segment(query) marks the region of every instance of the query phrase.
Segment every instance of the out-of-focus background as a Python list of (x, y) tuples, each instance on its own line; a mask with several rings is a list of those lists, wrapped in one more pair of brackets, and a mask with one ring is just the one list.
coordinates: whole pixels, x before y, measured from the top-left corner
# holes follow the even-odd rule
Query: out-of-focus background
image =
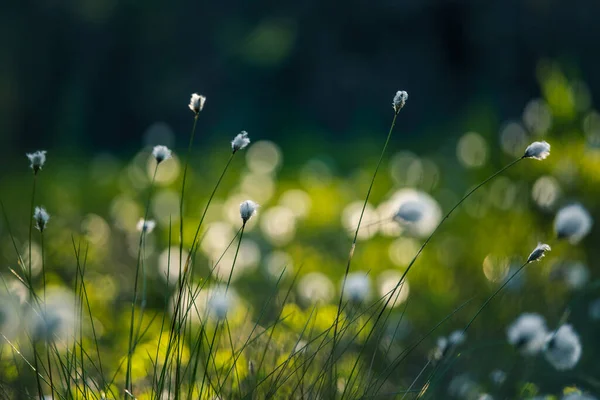
[[(597, 228), (576, 245), (555, 239), (553, 219), (560, 207), (578, 201), (597, 219), (600, 215), (600, 114), (596, 110), (600, 87), (598, 47), (600, 3), (585, 1), (410, 1), (200, 2), (90, 0), (4, 1), (0, 6), (0, 33), (5, 40), (0, 49), (0, 146), (3, 150), (0, 189), (18, 249), (26, 249), (32, 179), (25, 152), (47, 149), (49, 159), (38, 177), (36, 204), (44, 204), (52, 217), (47, 231), (45, 259), (51, 285), (61, 300), (75, 279), (72, 234), (89, 240), (87, 263), (90, 297), (113, 367), (126, 350), (127, 321), (139, 235), (135, 224), (143, 215), (154, 163), (148, 156), (152, 145), (163, 144), (174, 149), (174, 159), (161, 164), (148, 215), (159, 223), (147, 242), (148, 308), (160, 311), (171, 287), (164, 279), (171, 248), (178, 249), (179, 198), (183, 166), (194, 114), (186, 106), (193, 91), (208, 97), (199, 118), (186, 190), (184, 248), (189, 250), (195, 227), (229, 155), (231, 139), (241, 130), (248, 131), (253, 144), (236, 155), (208, 213), (196, 262), (199, 279), (220, 256), (240, 226), (238, 204), (249, 197), (262, 205), (243, 240), (232, 283), (247, 309), (257, 311), (284, 265), (290, 278), (300, 271), (293, 298), (307, 314), (313, 301), (336, 302), (354, 227), (393, 115), (391, 101), (397, 89), (409, 92), (368, 205), (352, 267), (370, 274), (374, 297), (385, 293), (399, 277), (433, 227), (466, 191), (520, 155), (531, 141), (548, 140), (553, 154), (545, 161), (524, 160), (481, 189), (448, 220), (410, 272), (400, 300), (408, 304), (402, 330), (391, 348), (400, 351), (471, 297), (476, 300), (439, 329), (440, 336), (462, 327), (481, 303), (542, 240), (554, 248), (541, 263), (530, 266), (482, 316), (469, 332), (469, 345), (487, 350), (467, 353), (447, 375), (467, 374), (482, 387), (492, 387), (487, 375), (494, 369), (511, 371), (520, 356), (504, 343), (506, 326), (523, 312), (540, 312), (554, 328), (569, 307), (569, 318), (584, 342), (582, 360), (574, 371), (558, 373), (541, 360), (532, 360), (525, 375), (544, 393), (558, 393), (567, 384), (600, 391), (598, 358), (600, 326), (600, 292), (593, 283), (600, 277)], [(409, 233), (389, 219), (402, 202), (415, 197), (431, 205), (428, 225)], [(0, 270), (12, 294), (19, 285), (9, 271), (18, 264), (5, 220), (0, 223)], [(397, 385), (409, 385), (435, 344), (434, 334), (397, 370)], [(231, 248), (220, 263), (219, 276), (227, 277), (234, 253)], [(40, 236), (34, 236), (33, 266), (41, 269)], [(0, 323), (9, 326), (11, 313), (4, 311)]]

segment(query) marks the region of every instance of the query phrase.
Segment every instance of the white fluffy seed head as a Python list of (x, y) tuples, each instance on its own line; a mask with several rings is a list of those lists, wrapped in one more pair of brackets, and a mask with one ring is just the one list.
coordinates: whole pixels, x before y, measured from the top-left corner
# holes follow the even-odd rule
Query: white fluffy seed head
[(523, 355), (534, 355), (539, 353), (544, 347), (546, 341), (547, 331), (545, 320), (542, 316), (532, 313), (525, 313), (520, 316), (507, 329), (508, 342), (519, 350)]
[(425, 237), (429, 236), (439, 223), (442, 217), (441, 209), (437, 201), (426, 192), (407, 190), (403, 189), (393, 196), (390, 201), (398, 204), (396, 213), (394, 215), (393, 219), (403, 227), (410, 235), (418, 237)]
[(219, 286), (213, 290), (209, 299), (208, 304), (209, 311), (211, 316), (219, 320), (225, 319), (232, 305), (232, 298), (231, 294), (227, 291), (225, 287)]
[(550, 246), (546, 244), (539, 243), (529, 256), (527, 262), (528, 263), (534, 262), (539, 260), (544, 257), (546, 252), (551, 250)]
[(440, 361), (447, 353), (450, 347), (450, 345), (447, 338), (445, 337), (438, 337), (436, 342), (436, 346), (433, 350), (431, 354), (431, 359), (434, 361)]
[(190, 100), (189, 107), (195, 114), (198, 114), (201, 110), (202, 112), (206, 99), (206, 97), (198, 94), (197, 93), (193, 93)]
[(574, 330), (572, 326), (567, 324), (559, 327), (557, 331), (548, 334), (546, 340), (544, 351), (545, 358), (556, 370), (566, 370), (574, 368), (580, 359), (582, 352), (582, 346), (578, 335)]
[(34, 211), (34, 215), (33, 216), (35, 224), (35, 227), (42, 232), (43, 232), (50, 218), (49, 214), (47, 212), (44, 207), (36, 207)]
[(157, 223), (153, 220), (145, 220), (142, 218), (138, 221), (137, 226), (137, 231), (147, 233), (151, 233), (154, 229)]
[(572, 244), (576, 244), (582, 240), (591, 230), (593, 223), (592, 218), (587, 210), (580, 204), (575, 203), (564, 207), (557, 212), (554, 222), (554, 231), (559, 239), (568, 239)]
[(422, 203), (415, 200), (416, 201), (408, 201), (402, 204), (399, 208), (394, 217), (399, 222), (407, 224), (415, 224), (419, 222), (424, 216), (425, 211), (424, 207)]
[(30, 162), (30, 167), (36, 175), (39, 170), (41, 170), (46, 161), (46, 151), (42, 150), (43, 151), (37, 151), (33, 153), (27, 153), (26, 155)]
[(163, 161), (171, 158), (172, 154), (171, 150), (167, 147), (163, 145), (156, 145), (158, 146), (154, 146), (152, 153), (158, 164), (159, 164)]
[(244, 224), (253, 216), (256, 214), (256, 210), (258, 209), (259, 205), (251, 200), (246, 200), (240, 204), (240, 215)]
[(408, 93), (405, 91), (397, 91), (393, 99), (393, 108), (396, 113), (398, 113), (404, 106), (405, 105), (408, 98)]
[(246, 131), (242, 131), (237, 135), (235, 136), (231, 143), (232, 150), (233, 154), (239, 150), (243, 149), (249, 145), (250, 141), (248, 137), (248, 133)]
[(550, 144), (545, 141), (536, 141), (529, 145), (526, 149), (523, 158), (532, 158), (538, 160), (542, 160), (546, 158), (550, 155)]
[(369, 277), (366, 273), (360, 272), (356, 272), (352, 273), (349, 273), (346, 279), (344, 290), (344, 295), (351, 301), (357, 303), (361, 303), (368, 300), (371, 295), (371, 282)]
[(448, 339), (449, 343), (453, 346), (457, 346), (463, 344), (466, 340), (466, 333), (462, 330), (456, 330), (449, 335)]

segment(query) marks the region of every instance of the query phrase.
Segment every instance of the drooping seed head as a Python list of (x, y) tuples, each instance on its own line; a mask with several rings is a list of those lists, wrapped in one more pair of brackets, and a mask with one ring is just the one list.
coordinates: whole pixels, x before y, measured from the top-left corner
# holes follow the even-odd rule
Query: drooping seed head
[(523, 158), (532, 158), (538, 160), (542, 160), (546, 158), (550, 155), (550, 144), (545, 141), (536, 141), (529, 145), (526, 149)]
[(551, 250), (550, 246), (546, 244), (539, 243), (529, 256), (527, 262), (528, 263), (534, 262), (539, 260), (544, 257), (546, 252)]

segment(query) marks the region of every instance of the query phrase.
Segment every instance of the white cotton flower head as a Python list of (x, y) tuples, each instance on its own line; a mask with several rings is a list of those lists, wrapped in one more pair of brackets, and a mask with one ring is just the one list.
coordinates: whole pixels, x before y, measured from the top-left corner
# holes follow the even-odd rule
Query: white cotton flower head
[(171, 158), (172, 154), (171, 150), (167, 147), (163, 145), (158, 145), (153, 148), (152, 154), (156, 160), (156, 161), (159, 165), (161, 162)]
[(423, 238), (429, 236), (435, 229), (438, 225), (442, 217), (442, 212), (440, 207), (436, 200), (427, 193), (411, 189), (401, 189), (390, 198), (389, 202), (397, 207), (393, 219), (410, 235)]
[(551, 248), (548, 244), (539, 243), (529, 256), (527, 262), (528, 263), (534, 262), (539, 260), (544, 257), (546, 252), (551, 250)]
[(420, 202), (416, 201), (409, 201), (401, 205), (398, 210), (394, 217), (397, 221), (408, 224), (413, 223), (417, 223), (423, 218), (424, 214), (424, 209)]
[(451, 346), (457, 346), (463, 344), (466, 340), (466, 333), (462, 330), (456, 330), (449, 335), (448, 340)]
[(34, 211), (34, 213), (33, 218), (35, 223), (35, 227), (42, 232), (43, 232), (50, 218), (49, 214), (47, 212), (44, 207), (36, 207)]
[(344, 288), (344, 296), (348, 298), (351, 302), (360, 303), (366, 301), (370, 298), (371, 294), (371, 281), (369, 277), (366, 273), (360, 272), (349, 273), (347, 277)]
[(554, 231), (559, 239), (568, 239), (572, 244), (576, 244), (579, 242), (590, 232), (593, 222), (592, 218), (587, 210), (580, 204), (576, 203), (562, 207), (557, 213), (554, 222)]
[(520, 316), (507, 329), (508, 342), (519, 350), (523, 355), (535, 355), (542, 351), (546, 342), (547, 330), (546, 324), (544, 318), (538, 314), (532, 313), (525, 313)]
[(253, 216), (255, 215), (259, 205), (251, 200), (246, 200), (240, 204), (240, 215), (244, 224)]
[(449, 394), (454, 397), (458, 399), (470, 399), (477, 398), (476, 396), (480, 393), (480, 389), (477, 384), (469, 375), (465, 373), (454, 377), (450, 382), (448, 389)]
[(544, 350), (544, 354), (547, 361), (557, 370), (566, 370), (574, 368), (581, 356), (582, 352), (582, 346), (578, 334), (576, 333), (571, 325), (566, 324), (559, 327), (557, 331), (548, 334)]
[(442, 359), (447, 353), (450, 347), (450, 345), (447, 338), (445, 337), (438, 337), (437, 341), (436, 342), (436, 346), (433, 350), (431, 354), (431, 358), (435, 361), (438, 361)]
[(405, 91), (397, 91), (393, 99), (393, 108), (396, 113), (398, 113), (404, 106), (405, 105), (408, 98), (408, 93)]
[(507, 375), (505, 371), (498, 369), (494, 369), (490, 374), (490, 380), (496, 385), (501, 385), (506, 381)]
[(211, 291), (211, 295), (208, 301), (208, 308), (210, 315), (218, 320), (222, 320), (226, 318), (227, 314), (232, 307), (232, 298), (231, 294), (227, 291), (225, 287), (219, 286)]
[(189, 107), (195, 114), (198, 114), (201, 110), (202, 112), (206, 99), (206, 97), (198, 94), (197, 93), (193, 93), (190, 100)]
[(246, 131), (242, 131), (237, 135), (235, 136), (231, 143), (232, 151), (234, 153), (245, 148), (246, 147), (250, 144), (250, 139), (248, 138), (248, 134)]
[(466, 334), (461, 330), (456, 330), (447, 337), (440, 337), (437, 339), (436, 346), (432, 353), (432, 357), (434, 361), (438, 361), (446, 355), (451, 349), (455, 348), (465, 342), (466, 338)]
[(33, 153), (27, 153), (26, 155), (30, 162), (30, 167), (36, 175), (39, 170), (41, 170), (46, 161), (46, 155), (47, 151), (41, 150), (43, 151), (37, 151)]
[(586, 285), (589, 280), (590, 276), (590, 272), (586, 265), (580, 262), (575, 262), (566, 268), (564, 280), (571, 289), (575, 290), (582, 289)]
[(530, 144), (526, 149), (523, 158), (532, 158), (538, 160), (542, 160), (546, 158), (550, 155), (550, 144), (545, 141), (537, 141)]
[(137, 231), (147, 233), (151, 233), (154, 229), (157, 223), (153, 220), (145, 220), (142, 218), (138, 221), (137, 226)]

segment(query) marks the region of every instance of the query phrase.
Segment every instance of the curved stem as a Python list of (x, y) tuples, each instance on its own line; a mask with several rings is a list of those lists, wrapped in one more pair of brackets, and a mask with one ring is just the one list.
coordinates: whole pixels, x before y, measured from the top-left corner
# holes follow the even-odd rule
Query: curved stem
[[(399, 110), (399, 108), (394, 114), (390, 128), (373, 175), (361, 211), (358, 223), (354, 235), (344, 275), (334, 325), (333, 341), (332, 350), (332, 355), (335, 351), (337, 341), (337, 337), (339, 318), (341, 310), (345, 287), (347, 277), (349, 273), (358, 235), (366, 207), (376, 178), (384, 157), (391, 138), (392, 133), (395, 126)], [(335, 385), (332, 381), (331, 385)]]
[(463, 333), (465, 333), (479, 315), (485, 308), (496, 296), (504, 287), (508, 285), (512, 279), (518, 275), (530, 262), (526, 262), (516, 271), (487, 299), (476, 313), (468, 323), (463, 330)]
[[(493, 179), (521, 161), (525, 157), (521, 157), (513, 161), (496, 172), (477, 185), (463, 196), (446, 214), (421, 246), (403, 273), (395, 286), (391, 291), (386, 301), (374, 322), (372, 329), (369, 332), (365, 341), (366, 342), (369, 340), (374, 331), (399, 287), (403, 282), (406, 276), (420, 255), (444, 222), (445, 222), (456, 209), (474, 193), (480, 188)], [(388, 316), (392, 313), (390, 308)]]
[(226, 287), (226, 294), (228, 290), (232, 279), (233, 272), (237, 258), (239, 253), (240, 247), (242, 240), (246, 223), (247, 222), (244, 222), (241, 229), (240, 236), (236, 250), (233, 261), (231, 270), (230, 271)]

